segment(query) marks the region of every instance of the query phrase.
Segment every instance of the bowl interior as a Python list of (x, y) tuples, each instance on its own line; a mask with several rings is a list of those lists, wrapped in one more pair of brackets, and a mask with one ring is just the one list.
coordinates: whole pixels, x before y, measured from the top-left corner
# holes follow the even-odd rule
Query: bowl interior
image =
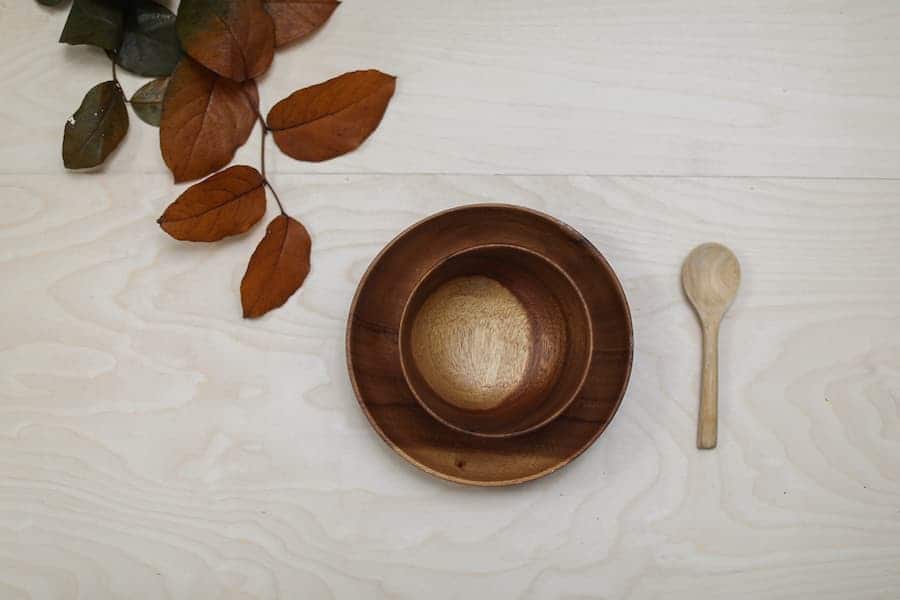
[(529, 432), (552, 420), (568, 406), (580, 390), (589, 369), (592, 346), (592, 330), (588, 310), (578, 288), (558, 266), (533, 251), (510, 245), (483, 245), (453, 254), (428, 271), (413, 291), (401, 318), (399, 343), (403, 372), (414, 395), (425, 410), (447, 426), (476, 435), (503, 437)]

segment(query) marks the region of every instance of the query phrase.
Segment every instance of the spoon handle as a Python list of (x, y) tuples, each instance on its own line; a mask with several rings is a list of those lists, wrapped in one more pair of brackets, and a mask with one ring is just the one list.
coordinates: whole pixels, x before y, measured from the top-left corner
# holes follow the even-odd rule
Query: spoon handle
[(718, 366), (718, 343), (719, 321), (703, 325), (703, 363), (701, 381), (701, 393), (698, 426), (697, 445), (698, 449), (712, 449), (716, 447), (717, 441)]

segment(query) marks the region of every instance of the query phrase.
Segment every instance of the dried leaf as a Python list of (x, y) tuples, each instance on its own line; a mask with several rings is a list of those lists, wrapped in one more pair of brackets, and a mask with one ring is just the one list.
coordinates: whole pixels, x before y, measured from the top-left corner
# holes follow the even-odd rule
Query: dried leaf
[(200, 178), (219, 170), (230, 162), (237, 148), (245, 143), (257, 119), (258, 95), (255, 82), (250, 80), (240, 84), (219, 76), (186, 57), (181, 61), (170, 79), (164, 99), (160, 131), (160, 144), (163, 157), (177, 182)]
[(150, 77), (169, 76), (181, 57), (181, 51), (175, 28), (175, 15), (168, 8), (150, 0), (131, 0), (125, 15), (123, 35), (121, 45), (114, 55), (117, 64), (135, 74)]
[(268, 225), (265, 236), (252, 255), (241, 284), (241, 297), (244, 318), (256, 318), (284, 304), (291, 295), (300, 287), (310, 271), (310, 262), (311, 240), (307, 231), (301, 223), (286, 215), (279, 215)]
[(181, 0), (177, 18), (177, 31), (183, 47), (189, 55), (212, 71), (237, 82), (257, 77), (265, 72), (271, 64), (274, 50), (274, 23), (263, 7), (262, 0)]
[(111, 50), (117, 49), (121, 43), (123, 27), (123, 10), (122, 3), (118, 0), (75, 0), (72, 6), (60, 38), (60, 42), (76, 45), (92, 45)]
[(320, 84), (297, 91), (275, 105), (268, 114), (267, 123), (272, 130), (275, 141), (281, 150), (295, 159), (316, 162), (327, 160), (344, 154), (357, 148), (378, 127), (395, 88), (396, 77), (374, 70), (347, 73)]
[(273, 19), (275, 27), (275, 44), (279, 47), (304, 37), (316, 30), (328, 19), (340, 3), (339, 0), (264, 0), (265, 7)]
[(187, 189), (165, 211), (158, 221), (163, 230), (177, 240), (210, 242), (248, 231), (265, 214), (266, 202), (263, 177), (255, 168), (241, 165), (228, 168)]
[(168, 77), (152, 80), (137, 90), (132, 97), (130, 101), (132, 108), (141, 120), (155, 127), (159, 127), (161, 118), (163, 100), (168, 84)]
[(91, 168), (101, 164), (106, 158), (119, 144), (127, 132), (129, 123), (124, 95), (118, 84), (113, 81), (108, 81), (95, 86), (87, 93), (78, 109), (66, 123), (63, 141), (63, 159), (66, 168), (73, 169)]

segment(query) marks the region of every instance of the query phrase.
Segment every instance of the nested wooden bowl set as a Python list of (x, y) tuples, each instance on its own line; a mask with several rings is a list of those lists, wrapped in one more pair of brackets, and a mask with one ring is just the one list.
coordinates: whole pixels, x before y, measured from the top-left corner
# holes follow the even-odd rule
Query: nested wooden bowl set
[(404, 459), (427, 473), (459, 483), (487, 486), (508, 485), (532, 480), (561, 468), (587, 449), (605, 429), (621, 402), (630, 375), (633, 345), (631, 319), (626, 299), (616, 275), (598, 250), (577, 231), (542, 213), (506, 204), (469, 205), (435, 214), (403, 231), (380, 252), (362, 278), (352, 304), (347, 329), (347, 359), (350, 376), (358, 401), (375, 430)]

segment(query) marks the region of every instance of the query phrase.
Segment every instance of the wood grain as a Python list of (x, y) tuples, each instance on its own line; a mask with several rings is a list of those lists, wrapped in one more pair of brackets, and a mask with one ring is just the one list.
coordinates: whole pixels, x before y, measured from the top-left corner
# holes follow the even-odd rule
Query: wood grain
[[(317, 34), (278, 53), (261, 86), (262, 114), (295, 90), (356, 69), (377, 68), (398, 76), (397, 92), (378, 131), (359, 150), (328, 163), (310, 165), (280, 157), (272, 167), (278, 171), (300, 173), (434, 172), (438, 173), (726, 175), (900, 177), (900, 71), (896, 67), (900, 43), (900, 11), (887, 0), (758, 0), (753, 2), (590, 0), (518, 0), (514, 2), (391, 0), (347, 0)], [(109, 78), (109, 65), (99, 52), (56, 45), (64, 15), (25, 1), (1, 0), (0, 73), (8, 100), (0, 114), (0, 173), (59, 173), (58, 140), (63, 123), (91, 85)], [(163, 173), (154, 130), (136, 126), (106, 169), (115, 172)], [(123, 84), (130, 95), (139, 87), (140, 80), (126, 75)]]
[[(580, 234), (543, 214), (510, 205), (476, 204), (439, 212), (403, 231), (379, 255), (362, 277), (352, 303), (347, 330), (347, 366), (358, 402), (372, 425), (387, 444), (411, 464), (434, 475), (455, 482), (487, 486), (511, 485), (530, 481), (558, 470), (585, 451), (605, 430), (620, 405), (630, 375), (633, 351), (632, 326), (623, 290), (608, 263)], [(406, 384), (407, 377), (416, 377), (409, 354), (398, 366), (395, 354), (411, 345), (398, 340), (397, 330), (410, 331), (403, 325), (404, 305), (395, 301), (412, 293), (420, 273), (425, 273), (443, 257), (482, 244), (514, 244), (551, 258), (576, 284), (589, 310), (592, 331), (603, 331), (604, 335), (592, 341), (590, 367), (583, 385), (584, 370), (564, 371), (559, 379), (560, 386), (581, 388), (581, 392), (559, 418), (527, 436), (495, 437), (471, 436), (437, 424), (422, 408)], [(503, 412), (517, 413), (518, 401), (504, 403), (491, 418), (478, 425), (484, 428), (505, 423)], [(441, 408), (446, 422), (476, 421), (475, 417), (446, 404)], [(530, 418), (548, 419), (547, 411), (559, 412), (559, 405), (541, 404)], [(425, 382), (415, 382), (412, 386), (421, 391)], [(429, 401), (432, 414), (437, 412), (436, 402)], [(466, 422), (466, 429), (475, 429), (475, 424)], [(488, 274), (499, 278), (499, 269)]]
[(521, 302), (505, 287), (493, 279), (480, 275), (467, 275), (444, 282), (425, 299), (410, 327), (410, 354), (428, 386), (439, 396), (462, 408), (478, 411), (494, 409), (512, 394), (526, 376), (533, 342), (529, 322), (529, 314)]
[(703, 352), (697, 440), (697, 449), (714, 449), (717, 443), (718, 399), (718, 337), (722, 318), (734, 299), (740, 284), (740, 265), (732, 251), (722, 244), (707, 242), (693, 249), (686, 259), (682, 268), (682, 286), (700, 321), (703, 341)]
[[(358, 150), (329, 163), (302, 164), (273, 152), (268, 171), (288, 207), (314, 236), (314, 267), (302, 290), (278, 310), (253, 323), (240, 320), (239, 282), (262, 229), (212, 245), (183, 245), (163, 235), (153, 221), (179, 193), (158, 154), (158, 131), (133, 119), (129, 135), (98, 176), (62, 174), (59, 155), (63, 123), (89, 88), (111, 76), (102, 52), (56, 44), (65, 13), (22, 0), (0, 0), (0, 282), (0, 598), (15, 600), (359, 598), (676, 599), (885, 600), (900, 590), (900, 184), (900, 175), (900, 80), (897, 6), (884, 0), (603, 2), (347, 0), (319, 32), (279, 53), (260, 87), (262, 112), (296, 89), (357, 68), (380, 68), (398, 76), (397, 91), (378, 131)], [(491, 201), (520, 203), (568, 221), (601, 248), (621, 277), (633, 311), (636, 341), (634, 376), (622, 409), (599, 443), (557, 475), (510, 490), (478, 490), (443, 484), (410, 468), (382, 444), (358, 409), (346, 373), (342, 333), (353, 290), (372, 258), (401, 228), (450, 205)], [(730, 245), (743, 260), (742, 291), (721, 326), (721, 441), (715, 454), (694, 448), (700, 349), (695, 317), (679, 290), (680, 264), (691, 248), (712, 238)], [(236, 163), (257, 164), (255, 139), (237, 152)], [(120, 73), (126, 93), (137, 91), (142, 80)]]
[[(162, 234), (153, 220), (176, 195), (166, 175), (0, 176), (0, 512), (0, 595), (18, 600), (136, 598), (447, 598), (491, 596), (522, 599), (569, 598), (890, 598), (900, 586), (900, 344), (900, 182), (567, 177), (295, 176), (274, 173), (282, 198), (315, 237), (315, 266), (303, 288), (282, 308), (257, 322), (242, 321), (237, 292), (246, 262), (263, 230), (212, 245), (183, 245)], [(382, 444), (358, 409), (346, 376), (343, 343), (345, 318), (356, 283), (373, 257), (400, 229), (439, 209), (489, 199), (521, 203), (569, 221), (601, 249), (621, 276), (635, 318), (635, 373), (621, 411), (597, 445), (559, 474), (510, 490), (476, 490), (440, 483), (409, 467)], [(743, 289), (722, 324), (721, 442), (716, 453), (698, 453), (694, 447), (700, 348), (695, 316), (679, 292), (680, 265), (691, 248), (708, 239), (721, 239), (743, 259)]]
[[(534, 241), (517, 230), (531, 226), (538, 231), (548, 220), (542, 215), (515, 207), (488, 205), (444, 213), (439, 235), (423, 234), (418, 242), (447, 255), (423, 275), (407, 298), (400, 290), (407, 276), (399, 272), (392, 277), (397, 299), (405, 300), (397, 334), (397, 351), (382, 369), (385, 374), (399, 365), (410, 391), (422, 408), (443, 424), (471, 435), (502, 437), (521, 435), (548, 424), (566, 410), (581, 393), (592, 365), (593, 331), (591, 311), (603, 313), (602, 322), (620, 320), (602, 334), (608, 339), (597, 347), (607, 351), (618, 345), (623, 357), (618, 370), (596, 376), (627, 380), (632, 347), (627, 301), (618, 295), (608, 308), (603, 302), (609, 296), (591, 295), (591, 308), (573, 278), (559, 262), (561, 252), (538, 253), (531, 248)], [(602, 282), (622, 294), (613, 274), (597, 261), (594, 249), (583, 245), (575, 250), (590, 271), (591, 283)], [(405, 239), (408, 255), (430, 260), (429, 252), (415, 246), (413, 231), (391, 245), (400, 254)], [(365, 316), (363, 325), (376, 321), (382, 329), (392, 322), (387, 311), (379, 319), (363, 307), (354, 311)], [(527, 438), (512, 441), (526, 453), (536, 452), (533, 441)], [(348, 326), (348, 360), (368, 347), (352, 348), (352, 324)], [(500, 463), (494, 481), (510, 479)], [(418, 266), (402, 259), (403, 270), (414, 274)], [(495, 241), (479, 245), (479, 228)], [(374, 304), (374, 300), (359, 296), (356, 305)], [(453, 444), (450, 453), (457, 456), (462, 443)], [(360, 283), (361, 290), (375, 278), (371, 275)], [(454, 468), (452, 475), (465, 475), (465, 470)], [(455, 235), (444, 235), (456, 222)], [(376, 403), (398, 398), (370, 399)], [(618, 390), (613, 397), (620, 398), (624, 390)], [(495, 242), (508, 236), (503, 245)]]

